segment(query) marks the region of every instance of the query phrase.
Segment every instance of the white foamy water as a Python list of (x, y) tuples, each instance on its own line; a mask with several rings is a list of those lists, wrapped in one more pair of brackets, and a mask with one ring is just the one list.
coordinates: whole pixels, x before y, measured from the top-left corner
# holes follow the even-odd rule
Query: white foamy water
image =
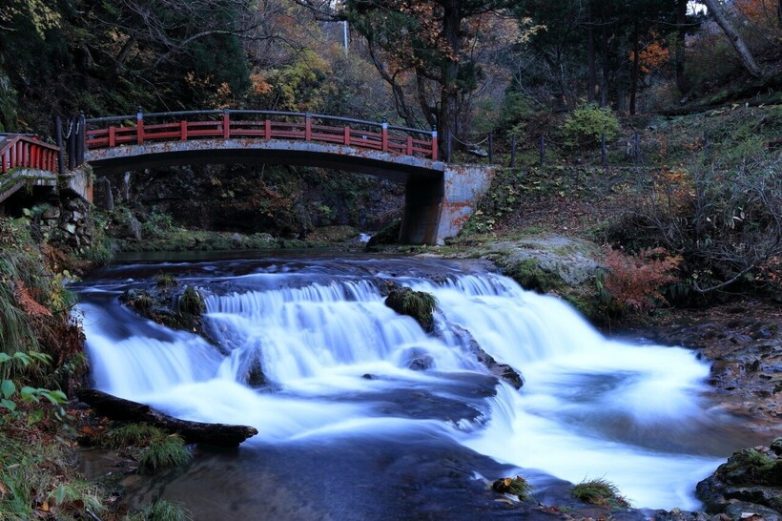
[[(523, 291), (512, 280), (495, 275), (462, 275), (437, 285), (424, 280), (405, 279), (405, 283), (433, 293), (438, 300), (437, 335), (427, 335), (412, 318), (398, 315), (384, 305), (381, 293), (371, 281), (315, 278), (311, 283), (285, 288), (285, 277), (275, 273), (273, 289), (258, 289), (258, 282), (225, 294), (210, 294), (206, 299), (209, 330), (226, 354), (194, 335), (144, 323), (144, 329), (127, 322), (117, 331), (118, 315), (88, 300), (81, 306), (96, 387), (125, 398), (142, 401), (185, 419), (254, 425), (262, 434), (248, 443), (296, 443), (316, 438), (404, 432), (447, 437), (499, 461), (523, 468), (538, 469), (575, 483), (586, 478), (605, 478), (615, 483), (635, 506), (654, 508), (695, 508), (694, 485), (718, 465), (720, 460), (650, 443), (650, 439), (680, 436), (690, 427), (708, 421), (700, 399), (709, 367), (685, 349), (634, 345), (605, 339), (562, 301)], [(388, 407), (387, 397), (394, 392), (427, 392), (436, 397), (458, 399), (458, 394), (449, 387), (460, 374), (487, 371), (479, 365), (454, 325), (468, 332), (488, 354), (522, 372), (527, 382), (520, 392), (501, 382), (494, 397), (479, 400), (480, 418), (454, 423), (435, 414), (404, 414), (405, 408)], [(260, 364), (269, 387), (254, 389), (244, 383), (248, 370)], [(420, 372), (409, 369), (415, 359), (428, 368)]]

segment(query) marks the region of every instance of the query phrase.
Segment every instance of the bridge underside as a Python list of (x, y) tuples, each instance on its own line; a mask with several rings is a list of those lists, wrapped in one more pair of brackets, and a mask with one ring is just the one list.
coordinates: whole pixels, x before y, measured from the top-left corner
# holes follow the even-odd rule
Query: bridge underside
[(233, 140), (229, 139), (150, 143), (87, 151), (85, 159), (96, 172), (122, 172), (135, 169), (177, 165), (234, 163), (251, 164), (278, 164), (327, 168), (372, 175), (406, 185), (406, 199), (400, 241), (410, 244), (436, 244), (457, 233), (472, 210), (474, 200), (486, 190), (491, 179), (491, 171), (478, 168), (451, 168), (440, 162), (409, 156), (402, 156), (371, 150), (364, 150), (340, 145), (278, 140)]

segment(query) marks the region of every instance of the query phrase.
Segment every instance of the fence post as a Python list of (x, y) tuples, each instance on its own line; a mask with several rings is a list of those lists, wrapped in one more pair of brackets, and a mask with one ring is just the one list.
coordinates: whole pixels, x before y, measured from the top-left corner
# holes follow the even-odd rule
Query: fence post
[(381, 132), (381, 146), (383, 152), (388, 152), (389, 139), (388, 132), (389, 123), (384, 119), (381, 124), (382, 129)]
[(516, 165), (516, 159), (517, 139), (515, 134), (513, 134), (511, 140), (511, 153), (510, 158), (509, 167), (514, 168)]
[(85, 116), (82, 111), (79, 116), (78, 130), (77, 155), (77, 160), (79, 165), (83, 165), (85, 161), (86, 135), (86, 120)]
[(539, 161), (540, 167), (541, 167), (545, 166), (545, 138), (543, 134), (542, 133), (539, 137)]
[(438, 136), (438, 132), (435, 128), (432, 131), (432, 160), (437, 162), (438, 158), (439, 146)]
[(606, 139), (605, 134), (601, 134), (601, 163), (604, 169), (608, 167), (608, 159), (607, 152)]
[(222, 119), (223, 139), (228, 140), (230, 137), (230, 115), (228, 109), (224, 109)]
[(63, 138), (62, 125), (62, 120), (61, 115), (57, 114), (54, 121), (55, 129), (55, 139), (58, 150), (57, 156), (58, 166), (57, 165), (59, 175), (63, 175), (65, 171), (65, 155)]
[(136, 118), (137, 122), (136, 126), (137, 142), (138, 145), (144, 145), (144, 123), (143, 112), (140, 106), (137, 111)]
[(312, 122), (311, 118), (310, 113), (306, 113), (305, 116), (305, 141), (309, 142), (312, 138)]
[(493, 131), (490, 131), (488, 135), (488, 160), (490, 164), (493, 163)]
[(69, 132), (67, 142), (68, 164), (68, 169), (73, 170), (76, 166), (76, 133), (77, 119), (72, 116), (69, 120)]

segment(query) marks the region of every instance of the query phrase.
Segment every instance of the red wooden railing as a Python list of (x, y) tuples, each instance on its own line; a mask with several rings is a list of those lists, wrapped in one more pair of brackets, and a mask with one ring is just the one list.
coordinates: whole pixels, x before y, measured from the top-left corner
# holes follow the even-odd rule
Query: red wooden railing
[(58, 172), (58, 160), (59, 148), (42, 142), (33, 135), (8, 134), (0, 136), (0, 174), (4, 174), (15, 168), (25, 168), (49, 171), (54, 173)]
[(140, 145), (149, 142), (184, 141), (199, 139), (254, 139), (267, 140), (278, 139), (335, 144), (402, 155), (421, 157), (437, 161), (438, 157), (437, 131), (426, 131), (361, 120), (315, 114), (272, 111), (232, 110), (212, 110), (127, 115), (87, 119), (86, 149), (110, 148), (125, 145)]

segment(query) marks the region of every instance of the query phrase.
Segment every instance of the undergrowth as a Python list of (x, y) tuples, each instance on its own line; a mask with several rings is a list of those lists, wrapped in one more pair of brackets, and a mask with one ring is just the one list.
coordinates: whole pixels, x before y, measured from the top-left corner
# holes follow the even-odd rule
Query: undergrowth
[(598, 479), (586, 480), (574, 486), (571, 492), (572, 496), (580, 501), (590, 504), (602, 506), (621, 507), (626, 507), (630, 505), (625, 498), (621, 496), (616, 486), (612, 483), (604, 479), (600, 478)]

